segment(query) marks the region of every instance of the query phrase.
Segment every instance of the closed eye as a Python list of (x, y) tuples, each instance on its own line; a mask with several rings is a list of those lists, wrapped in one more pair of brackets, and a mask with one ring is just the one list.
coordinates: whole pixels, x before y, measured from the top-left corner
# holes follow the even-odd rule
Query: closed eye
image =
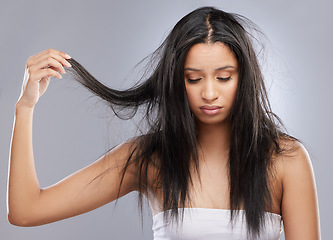
[(223, 81), (227, 81), (231, 79), (231, 76), (228, 76), (230, 77), (224, 78), (219, 77), (216, 79)]
[(195, 83), (202, 79), (203, 78), (192, 79), (188, 78), (187, 81), (190, 83)]

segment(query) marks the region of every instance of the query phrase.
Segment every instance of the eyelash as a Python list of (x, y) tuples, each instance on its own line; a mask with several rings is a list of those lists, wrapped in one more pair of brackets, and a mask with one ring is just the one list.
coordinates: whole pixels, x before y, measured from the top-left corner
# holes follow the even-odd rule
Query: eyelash
[(223, 81), (227, 81), (231, 79), (231, 76), (230, 76), (226, 78), (216, 78), (219, 80)]
[(188, 82), (191, 83), (195, 83), (199, 81), (200, 79), (201, 81), (201, 78), (195, 79), (189, 79), (188, 77)]
[[(188, 77), (188, 82), (191, 83), (195, 83), (202, 79), (203, 78), (193, 79), (189, 79)], [(228, 78), (217, 78), (218, 80), (223, 81), (227, 81), (231, 79), (231, 77), (226, 77)]]

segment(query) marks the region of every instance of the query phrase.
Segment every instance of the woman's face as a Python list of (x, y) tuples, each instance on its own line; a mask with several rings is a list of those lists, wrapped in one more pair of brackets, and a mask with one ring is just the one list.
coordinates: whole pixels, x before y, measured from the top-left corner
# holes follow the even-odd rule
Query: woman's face
[(225, 123), (229, 115), (235, 98), (238, 81), (238, 62), (232, 51), (227, 46), (219, 42), (211, 44), (203, 43), (196, 44), (192, 46), (185, 60), (184, 71), (185, 83), (188, 101), (192, 112), (196, 119), (198, 124), (221, 124)]

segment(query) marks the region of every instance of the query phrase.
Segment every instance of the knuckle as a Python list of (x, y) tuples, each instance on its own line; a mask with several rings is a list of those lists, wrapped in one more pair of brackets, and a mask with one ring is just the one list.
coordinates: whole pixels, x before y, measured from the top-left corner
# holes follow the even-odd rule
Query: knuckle
[(53, 70), (49, 68), (47, 68), (46, 71), (46, 73), (50, 75), (53, 74)]
[(47, 53), (46, 51), (47, 56), (51, 56), (52, 52), (52, 49), (48, 49)]
[(32, 74), (35, 72), (35, 68), (33, 67), (28, 67), (27, 69), (29, 74), (31, 75)]
[(32, 57), (29, 57), (26, 63), (27, 68), (28, 67), (31, 66)]

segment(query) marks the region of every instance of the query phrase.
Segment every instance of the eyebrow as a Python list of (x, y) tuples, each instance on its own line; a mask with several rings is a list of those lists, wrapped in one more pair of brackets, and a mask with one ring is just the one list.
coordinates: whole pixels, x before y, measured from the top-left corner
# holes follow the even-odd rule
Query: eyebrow
[[(230, 68), (236, 68), (233, 66), (228, 65), (226, 66), (215, 69), (215, 71), (224, 70)], [(190, 68), (185, 68), (184, 71), (188, 71), (186, 70), (190, 71), (194, 71), (197, 72), (202, 71), (200, 69)]]

